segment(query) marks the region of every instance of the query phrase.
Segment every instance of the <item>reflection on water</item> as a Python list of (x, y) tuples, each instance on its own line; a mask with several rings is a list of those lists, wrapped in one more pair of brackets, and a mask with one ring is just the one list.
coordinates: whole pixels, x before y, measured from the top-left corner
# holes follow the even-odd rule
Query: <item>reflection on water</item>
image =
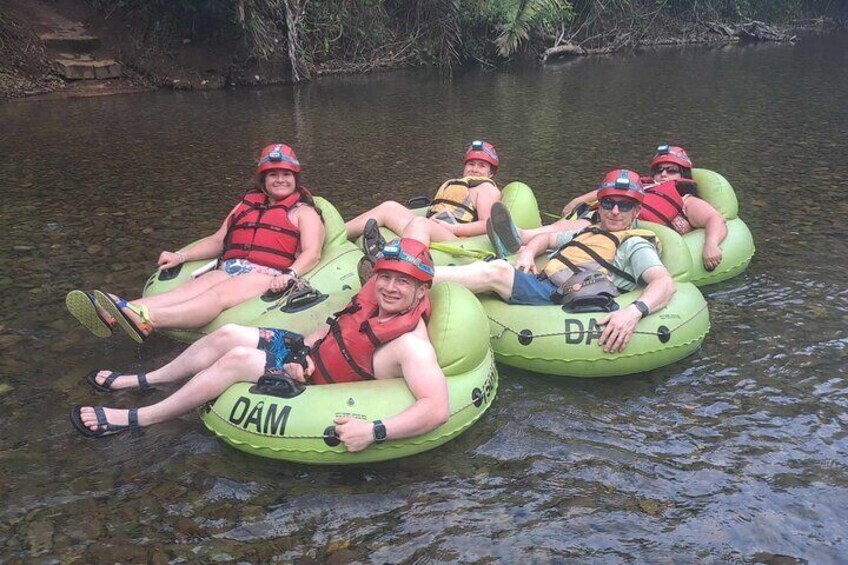
[[(295, 88), (189, 94), (161, 93), (53, 102), (17, 103), (0, 106), (0, 208), (5, 227), (0, 256), (0, 405), (8, 423), (0, 434), (1, 477), (0, 556), (8, 562), (421, 562), (802, 562), (838, 562), (846, 552), (848, 465), (846, 359), (848, 299), (845, 282), (848, 151), (842, 139), (848, 126), (846, 36), (836, 36), (790, 45), (668, 50), (445, 78), (412, 73), (334, 79)], [(309, 468), (250, 457), (218, 443), (193, 415), (135, 437), (86, 442), (69, 430), (67, 407), (93, 398), (80, 379), (91, 367), (148, 368), (170, 359), (181, 347), (159, 338), (139, 348), (123, 338), (100, 342), (79, 328), (62, 306), (69, 289), (100, 287), (128, 293), (139, 290), (159, 253), (214, 230), (248, 183), (255, 152), (272, 139), (292, 143), (305, 166), (307, 183), (351, 217), (379, 200), (423, 194), (459, 171), (462, 146), (477, 136), (493, 141), (504, 160), (497, 181), (523, 180), (536, 189), (542, 209), (558, 210), (567, 199), (592, 187), (606, 169), (622, 165), (644, 169), (655, 143), (671, 140), (688, 148), (699, 166), (721, 171), (736, 187), (743, 217), (754, 233), (759, 251), (746, 275), (706, 290), (713, 327), (701, 351), (681, 363), (633, 378), (573, 381), (504, 369), (500, 394), (489, 414), (464, 435), (433, 453), (385, 464), (346, 469)], [(140, 402), (131, 392), (95, 399), (124, 406)], [(167, 393), (160, 390), (139, 399), (151, 403)]]

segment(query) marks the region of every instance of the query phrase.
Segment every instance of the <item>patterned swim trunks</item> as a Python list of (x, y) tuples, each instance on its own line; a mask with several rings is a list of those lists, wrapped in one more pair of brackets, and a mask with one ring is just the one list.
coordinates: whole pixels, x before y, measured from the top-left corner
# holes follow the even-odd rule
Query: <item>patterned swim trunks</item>
[(266, 352), (266, 359), (264, 376), (286, 376), (284, 368), (286, 359), (290, 352), (289, 346), (286, 342), (286, 337), (303, 338), (298, 334), (281, 329), (269, 328), (259, 328), (259, 340), (257, 348)]
[(238, 276), (250, 273), (263, 274), (273, 276), (284, 274), (281, 270), (276, 269), (256, 264), (244, 259), (229, 259), (224, 261), (219, 268), (231, 276)]

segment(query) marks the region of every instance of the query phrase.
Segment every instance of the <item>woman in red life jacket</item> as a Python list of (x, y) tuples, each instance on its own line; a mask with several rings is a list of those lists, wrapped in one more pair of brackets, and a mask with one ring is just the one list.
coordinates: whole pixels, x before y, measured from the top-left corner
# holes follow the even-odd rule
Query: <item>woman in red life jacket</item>
[(420, 435), (442, 425), (450, 417), (447, 384), (424, 324), (429, 316), (429, 292), (434, 270), (428, 248), (417, 240), (401, 239), (388, 244), (375, 267), (375, 274), (345, 309), (335, 315), (331, 324), (325, 324), (304, 338), (281, 329), (255, 328), (229, 324), (197, 341), (170, 363), (145, 375), (117, 375), (109, 385), (96, 390), (109, 391), (190, 380), (172, 395), (154, 405), (126, 410), (96, 406), (73, 406), (70, 419), (77, 430), (86, 437), (101, 437), (170, 420), (194, 409), (215, 398), (235, 382), (256, 382), (263, 377), (281, 379), (286, 378), (315, 385), (358, 380), (404, 378), (416, 401), (407, 409), (383, 421), (369, 422), (354, 418), (340, 417), (335, 420), (337, 434), (350, 452), (360, 451), (375, 443)]
[[(416, 239), (429, 245), (429, 241), (443, 241), (483, 234), (486, 230), (486, 223), (493, 203), (500, 201), (501, 192), (492, 180), (500, 163), (497, 152), (491, 144), (477, 139), (469, 145), (465, 153), (462, 177), (445, 182), (439, 189), (431, 204), (426, 217), (417, 216), (409, 208), (395, 201), (387, 201), (345, 223), (348, 239), (354, 240), (367, 231), (385, 226), (406, 238)], [(378, 249), (366, 249), (372, 256)], [(366, 241), (370, 235), (366, 232)]]
[[(664, 206), (665, 210), (649, 210), (643, 207), (642, 219), (666, 224), (682, 234), (701, 228), (705, 230), (705, 240), (702, 257), (705, 270), (712, 271), (718, 266), (722, 258), (720, 246), (728, 234), (725, 219), (711, 204), (696, 196), (697, 186), (692, 179), (692, 163), (683, 147), (660, 145), (651, 163), (651, 174), (655, 184), (646, 188), (647, 194), (658, 195), (666, 201), (664, 203), (652, 197), (648, 200)], [(682, 210), (679, 202), (677, 196), (682, 200)], [(670, 209), (668, 203), (677, 204)]]
[(311, 195), (300, 179), (301, 166), (293, 150), (285, 144), (274, 144), (263, 148), (257, 167), (257, 187), (247, 192), (232, 210), (217, 231), (183, 252), (162, 251), (158, 261), (159, 269), (173, 268), (187, 261), (221, 258), (216, 269), (191, 280), (169, 292), (130, 301), (97, 290), (92, 293), (72, 291), (66, 299), (67, 307), (75, 317), (96, 335), (107, 338), (115, 324), (120, 325), (134, 340), (141, 342), (156, 328), (196, 328), (207, 324), (225, 310), (269, 291), (281, 291), (291, 279), (302, 275), (318, 265), (324, 238), (324, 227)]
[[(705, 229), (705, 241), (702, 257), (705, 268), (710, 272), (720, 263), (722, 256), (720, 245), (727, 235), (726, 221), (715, 208), (707, 202), (694, 196), (697, 186), (691, 179), (692, 161), (681, 146), (660, 145), (651, 162), (651, 178), (643, 181), (646, 194), (638, 219), (667, 225), (682, 235), (699, 228)], [(508, 215), (499, 210), (491, 216), (496, 223), (491, 233), (506, 234), (503, 238), (493, 236), (496, 249), (502, 248), (511, 253), (515, 253), (521, 245), (541, 233), (582, 229), (593, 221), (592, 214), (582, 214), (579, 219), (562, 219), (548, 226), (529, 230), (519, 230), (510, 227)], [(593, 203), (597, 200), (597, 191), (593, 191), (574, 198), (563, 208), (562, 215), (566, 218), (581, 205)]]

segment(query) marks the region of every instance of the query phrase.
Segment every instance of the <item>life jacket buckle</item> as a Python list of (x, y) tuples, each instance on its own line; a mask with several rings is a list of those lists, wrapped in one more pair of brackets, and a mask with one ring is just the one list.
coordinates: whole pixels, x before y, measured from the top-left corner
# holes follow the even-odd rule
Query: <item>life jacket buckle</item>
[(613, 283), (610, 276), (598, 270), (586, 270), (572, 275), (558, 286), (557, 290), (550, 296), (553, 303), (562, 304), (564, 312), (573, 313), (608, 313), (616, 310), (620, 307), (613, 299), (620, 294)]

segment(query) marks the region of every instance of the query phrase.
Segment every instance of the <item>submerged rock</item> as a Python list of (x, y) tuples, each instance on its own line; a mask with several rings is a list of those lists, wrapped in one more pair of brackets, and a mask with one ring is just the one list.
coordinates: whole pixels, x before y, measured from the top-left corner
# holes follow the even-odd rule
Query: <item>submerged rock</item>
[(52, 522), (42, 521), (36, 521), (28, 524), (27, 531), (27, 538), (31, 552), (37, 555), (51, 551), (53, 544), (54, 526)]

